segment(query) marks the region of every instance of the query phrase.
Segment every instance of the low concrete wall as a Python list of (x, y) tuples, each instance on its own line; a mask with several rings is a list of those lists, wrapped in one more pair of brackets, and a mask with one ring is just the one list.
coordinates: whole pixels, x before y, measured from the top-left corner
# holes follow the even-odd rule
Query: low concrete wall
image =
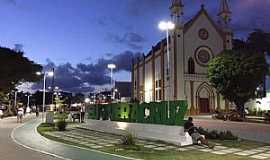
[(181, 146), (191, 145), (192, 144), (192, 140), (190, 136), (184, 132), (184, 128), (181, 126), (173, 126), (159, 125), (147, 124), (129, 123), (123, 122), (107, 121), (95, 120), (87, 119), (86, 123), (82, 125), (82, 127), (87, 129), (110, 133), (123, 135), (129, 132), (135, 135), (136, 137), (144, 139), (156, 140), (160, 140), (166, 142), (175, 144)]

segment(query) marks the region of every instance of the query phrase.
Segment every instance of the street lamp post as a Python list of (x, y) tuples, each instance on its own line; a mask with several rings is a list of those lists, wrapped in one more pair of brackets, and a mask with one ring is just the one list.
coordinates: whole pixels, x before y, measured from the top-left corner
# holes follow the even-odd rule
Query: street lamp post
[(15, 91), (14, 96), (14, 107), (16, 110), (17, 106), (17, 91)]
[(171, 83), (170, 85), (171, 79), (170, 62), (170, 57), (169, 40), (169, 31), (174, 29), (175, 28), (175, 24), (173, 22), (169, 21), (165, 22), (167, 21), (161, 21), (159, 24), (159, 29), (163, 31), (166, 31), (166, 38), (167, 48), (166, 46), (167, 50), (167, 77), (169, 77), (168, 82), (168, 105), (167, 103), (168, 107), (168, 118), (170, 118), (170, 105), (171, 89)]
[(45, 100), (46, 96), (45, 98), (46, 92), (46, 76), (52, 77), (54, 74), (54, 72), (50, 71), (48, 72), (43, 72), (45, 73), (37, 72), (37, 75), (42, 75), (43, 73), (43, 99), (42, 108), (43, 106), (42, 115), (42, 122), (44, 122), (44, 118), (45, 104)]
[(113, 100), (113, 90), (114, 86), (113, 77), (113, 69), (117, 68), (116, 67), (116, 65), (114, 64), (108, 64), (107, 68), (108, 66), (108, 69), (110, 69), (111, 83), (112, 90), (111, 97)]
[(30, 96), (31, 96), (28, 92), (27, 97), (27, 108), (31, 107), (30, 106)]

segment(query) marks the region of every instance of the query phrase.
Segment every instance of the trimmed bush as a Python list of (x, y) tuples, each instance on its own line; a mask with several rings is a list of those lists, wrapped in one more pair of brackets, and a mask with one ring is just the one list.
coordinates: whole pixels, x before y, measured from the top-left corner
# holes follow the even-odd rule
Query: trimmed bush
[(59, 112), (55, 113), (54, 118), (55, 119), (67, 119), (68, 118), (68, 114), (66, 113), (57, 113)]
[(122, 135), (121, 142), (122, 145), (133, 146), (135, 145), (135, 136), (134, 136), (130, 133), (127, 134), (123, 136)]
[(40, 124), (40, 127), (55, 127), (55, 124), (53, 123), (44, 123)]
[(63, 120), (60, 120), (56, 122), (56, 126), (59, 131), (65, 131), (66, 129), (67, 124), (65, 120), (61, 119)]
[(209, 132), (209, 131), (204, 129), (200, 127), (199, 126), (198, 131), (199, 133), (206, 136), (206, 138), (210, 139), (223, 140), (237, 140), (238, 138), (237, 136), (233, 135), (231, 131), (220, 131), (220, 132), (216, 130), (213, 130)]

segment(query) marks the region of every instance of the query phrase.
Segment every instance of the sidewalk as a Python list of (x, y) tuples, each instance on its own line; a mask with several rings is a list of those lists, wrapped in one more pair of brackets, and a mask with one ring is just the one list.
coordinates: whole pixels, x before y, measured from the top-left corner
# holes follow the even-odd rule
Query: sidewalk
[[(59, 159), (54, 157), (38, 152), (33, 151), (18, 145), (11, 139), (10, 135), (13, 129), (22, 124), (20, 123), (15, 122), (17, 121), (16, 117), (7, 117), (5, 118), (0, 120), (0, 149), (0, 159), (3, 160), (19, 160), (23, 159), (28, 160), (61, 160)], [(34, 117), (31, 115), (23, 118), (23, 122), (27, 121)]]
[(38, 134), (35, 128), (41, 123), (41, 119), (34, 119), (19, 127), (14, 130), (12, 136), (16, 142), (27, 147), (37, 151), (55, 156), (62, 159), (69, 160), (90, 160), (88, 159), (95, 160), (121, 160), (132, 159), (120, 156), (105, 153), (88, 149), (85, 149), (73, 146), (67, 145), (47, 139)]

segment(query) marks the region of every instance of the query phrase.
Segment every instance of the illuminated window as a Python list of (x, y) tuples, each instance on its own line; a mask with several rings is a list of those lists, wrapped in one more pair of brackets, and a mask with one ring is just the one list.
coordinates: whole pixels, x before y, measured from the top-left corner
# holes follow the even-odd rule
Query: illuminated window
[(156, 80), (155, 85), (156, 85), (155, 88), (155, 100), (160, 101), (161, 99), (161, 80)]

